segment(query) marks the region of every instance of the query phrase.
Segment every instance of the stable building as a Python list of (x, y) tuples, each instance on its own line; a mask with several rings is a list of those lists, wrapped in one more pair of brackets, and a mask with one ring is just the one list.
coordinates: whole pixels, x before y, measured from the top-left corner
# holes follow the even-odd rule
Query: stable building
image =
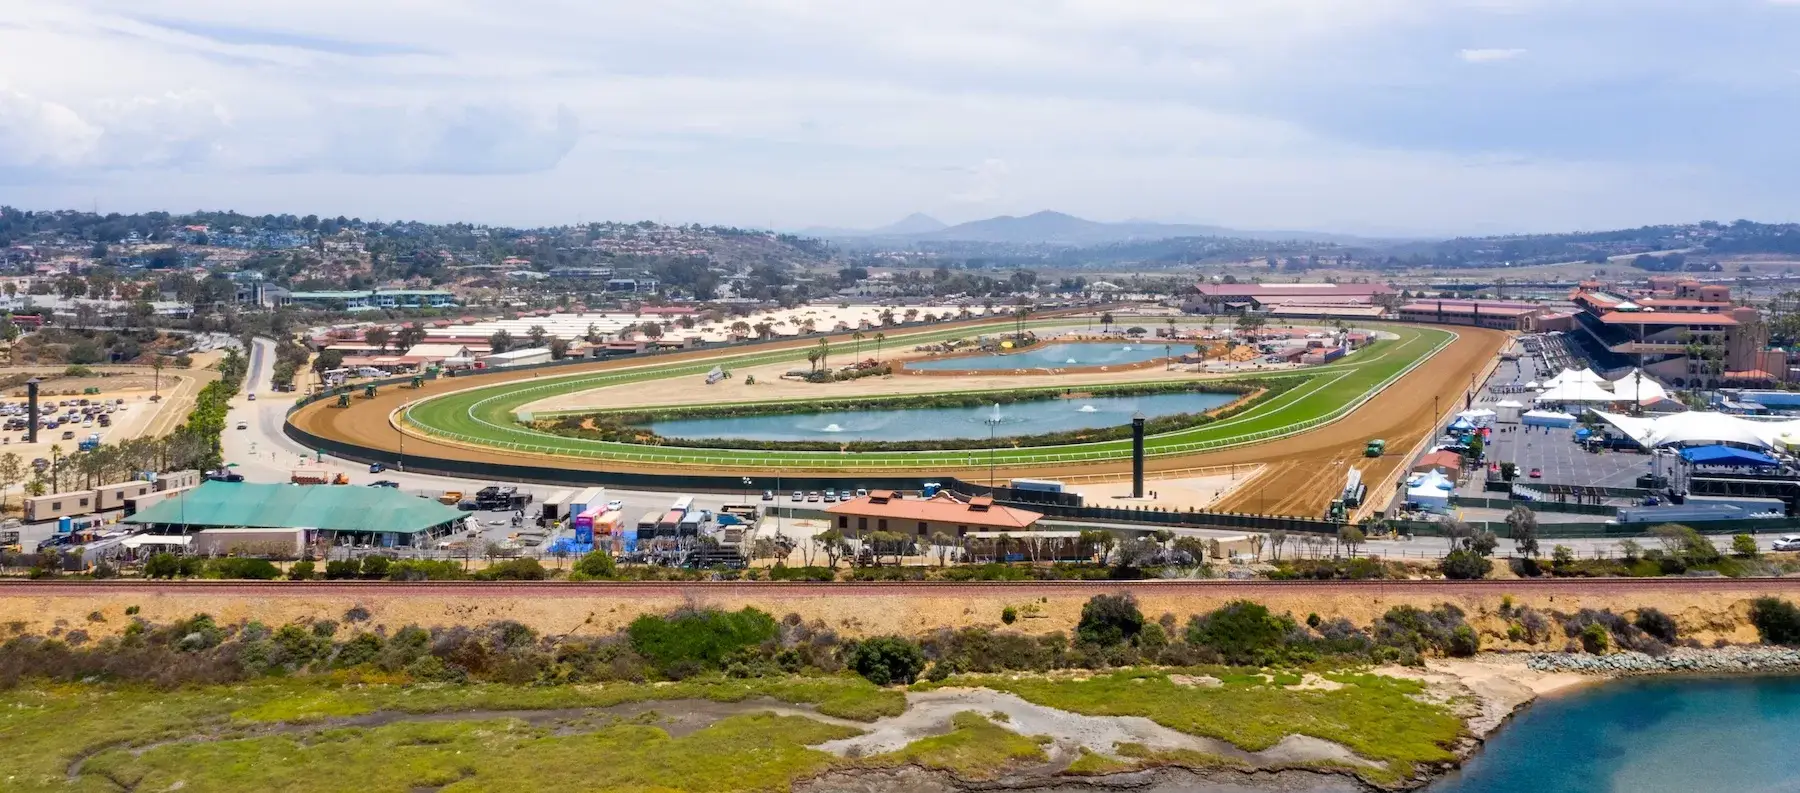
[(323, 544), (361, 544), (382, 547), (423, 547), (460, 529), (466, 514), (453, 507), (388, 488), (308, 485), (241, 483), (208, 481), (179, 497), (156, 503), (123, 521), (159, 535), (185, 535), (215, 529), (307, 529)]
[(944, 490), (928, 498), (906, 498), (898, 491), (876, 490), (865, 496), (836, 504), (824, 510), (832, 517), (834, 526), (849, 537), (875, 531), (897, 532), (927, 538), (939, 533), (961, 538), (975, 532), (1028, 532), (1044, 516), (1040, 513), (995, 504), (991, 497), (983, 496), (963, 501)]

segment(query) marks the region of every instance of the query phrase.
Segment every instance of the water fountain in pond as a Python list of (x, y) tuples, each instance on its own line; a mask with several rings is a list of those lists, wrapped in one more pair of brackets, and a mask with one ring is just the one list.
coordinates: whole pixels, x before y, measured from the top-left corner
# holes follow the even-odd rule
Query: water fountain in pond
[(1070, 358), (1065, 361), (1066, 364), (1077, 364), (1078, 362), (1075, 358)]
[(822, 431), (833, 433), (842, 432), (843, 428), (839, 424), (831, 423), (826, 426)]
[(1087, 413), (1094, 413), (1099, 411), (1094, 405), (1085, 405), (1080, 408), (1078, 412)]

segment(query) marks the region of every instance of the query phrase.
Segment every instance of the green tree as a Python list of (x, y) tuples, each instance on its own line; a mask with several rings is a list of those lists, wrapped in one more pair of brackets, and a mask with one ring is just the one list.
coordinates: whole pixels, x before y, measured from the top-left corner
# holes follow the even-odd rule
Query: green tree
[(512, 348), (513, 343), (513, 339), (510, 333), (504, 330), (498, 330), (490, 336), (488, 340), (491, 352), (496, 354), (506, 352)]
[(896, 636), (880, 636), (850, 644), (844, 652), (846, 666), (878, 686), (895, 684), (908, 685), (914, 682), (926, 664), (922, 648), (911, 640)]
[(1492, 569), (1492, 561), (1469, 549), (1459, 549), (1448, 553), (1440, 563), (1440, 570), (1446, 578), (1460, 580), (1478, 580), (1486, 577)]
[(1081, 642), (1108, 647), (1131, 641), (1143, 628), (1144, 618), (1133, 596), (1127, 593), (1119, 595), (1100, 594), (1095, 596), (1084, 604), (1076, 632)]
[(611, 579), (616, 577), (616, 563), (607, 551), (597, 549), (586, 554), (574, 565), (573, 572), (593, 579)]
[(1754, 536), (1741, 532), (1733, 537), (1732, 548), (1734, 554), (1743, 558), (1753, 558), (1759, 555), (1760, 551)]
[(376, 325), (364, 331), (364, 341), (369, 345), (374, 346), (382, 351), (386, 350), (388, 344), (392, 337), (392, 332), (386, 326)]
[(1352, 525), (1345, 525), (1339, 528), (1338, 537), (1339, 541), (1347, 547), (1352, 558), (1356, 558), (1358, 546), (1365, 542), (1366, 536), (1360, 528)]
[(1789, 646), (1800, 645), (1800, 609), (1787, 601), (1772, 597), (1763, 597), (1752, 601), (1749, 617), (1764, 643)]
[(1539, 554), (1538, 523), (1534, 512), (1523, 505), (1515, 505), (1509, 512), (1506, 519), (1510, 535), (1519, 553), (1526, 557), (1535, 557)]

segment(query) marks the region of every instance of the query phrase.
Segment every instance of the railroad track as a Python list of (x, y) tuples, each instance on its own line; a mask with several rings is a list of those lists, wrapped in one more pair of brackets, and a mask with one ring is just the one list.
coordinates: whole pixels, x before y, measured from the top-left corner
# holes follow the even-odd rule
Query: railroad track
[(1800, 592), (1800, 578), (1668, 578), (1521, 579), (1465, 581), (1443, 580), (1295, 581), (1174, 580), (977, 582), (756, 582), (734, 581), (678, 582), (492, 582), (449, 581), (425, 582), (350, 581), (308, 582), (198, 581), (168, 582), (126, 581), (7, 581), (0, 584), (0, 597), (78, 597), (119, 593), (176, 596), (243, 595), (257, 597), (379, 596), (419, 597), (470, 594), (492, 595), (517, 594), (535, 597), (595, 597), (634, 594), (647, 595), (724, 594), (809, 597), (915, 595), (937, 597), (992, 594), (998, 590), (1016, 593), (1098, 593), (1130, 590), (1242, 596), (1357, 592), (1374, 595), (1486, 596), (1496, 594), (1603, 594), (1657, 592)]

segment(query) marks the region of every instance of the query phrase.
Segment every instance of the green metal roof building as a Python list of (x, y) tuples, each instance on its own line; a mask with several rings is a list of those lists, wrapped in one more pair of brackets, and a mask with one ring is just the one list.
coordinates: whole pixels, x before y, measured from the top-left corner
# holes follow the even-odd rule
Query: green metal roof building
[(457, 529), (465, 514), (453, 507), (384, 487), (237, 483), (207, 481), (181, 497), (164, 501), (124, 519), (125, 523), (161, 527), (158, 531), (189, 531), (218, 528), (309, 528), (326, 537), (346, 537), (383, 546), (420, 546)]

